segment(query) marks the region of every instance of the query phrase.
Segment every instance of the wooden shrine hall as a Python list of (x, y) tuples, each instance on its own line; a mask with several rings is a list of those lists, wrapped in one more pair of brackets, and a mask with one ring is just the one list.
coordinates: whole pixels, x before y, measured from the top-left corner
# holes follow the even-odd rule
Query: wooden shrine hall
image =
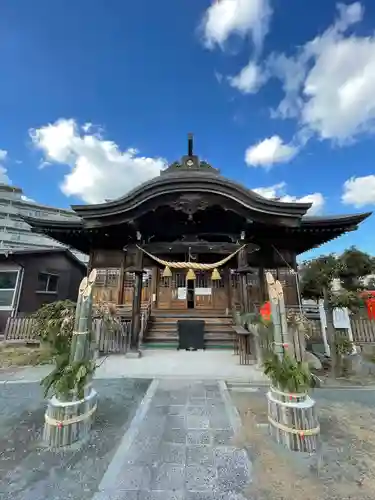
[(356, 228), (369, 214), (316, 217), (306, 215), (311, 203), (288, 203), (262, 197), (242, 185), (221, 176), (220, 172), (194, 154), (192, 134), (188, 138), (187, 154), (164, 170), (159, 176), (139, 186), (119, 199), (95, 205), (72, 205), (78, 218), (59, 221), (25, 218), (34, 231), (47, 235), (90, 256), (89, 267), (98, 269), (98, 278), (95, 287), (95, 301), (111, 302), (124, 311), (128, 311), (132, 318), (133, 346), (139, 332), (142, 307), (150, 310), (148, 332), (144, 333), (144, 340), (155, 346), (173, 341), (176, 335), (176, 322), (179, 317), (201, 317), (207, 319), (207, 339), (215, 346), (226, 345), (232, 309), (251, 311), (266, 299), (264, 275), (270, 269), (283, 284), (287, 305), (298, 305), (296, 266), (296, 256)]

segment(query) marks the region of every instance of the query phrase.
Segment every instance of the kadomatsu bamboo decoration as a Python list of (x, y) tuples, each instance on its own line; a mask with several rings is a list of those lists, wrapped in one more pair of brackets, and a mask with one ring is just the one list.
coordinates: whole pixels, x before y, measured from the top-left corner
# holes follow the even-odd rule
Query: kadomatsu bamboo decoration
[(96, 277), (96, 270), (92, 270), (88, 278), (83, 279), (79, 288), (72, 341), (70, 354), (66, 362), (57, 367), (55, 371), (50, 375), (51, 379), (46, 381), (46, 386), (52, 388), (54, 396), (49, 400), (45, 416), (44, 440), (49, 446), (56, 447), (66, 446), (86, 437), (90, 431), (94, 420), (97, 406), (97, 394), (91, 385), (96, 366), (92, 354), (91, 344), (92, 340), (92, 292)]
[(293, 451), (314, 452), (317, 448), (317, 442), (320, 429), (316, 416), (315, 407), (315, 401), (306, 394), (313, 381), (307, 364), (296, 360), (288, 351), (289, 343), (289, 336), (283, 290), (279, 281), (275, 281), (271, 273), (267, 273), (266, 278), (271, 305), (271, 312), (274, 331), (274, 352), (264, 363), (265, 374), (271, 378), (271, 387), (267, 394), (269, 430), (271, 437), (278, 443)]
[(284, 297), (282, 287), (279, 281), (275, 281), (271, 273), (267, 271), (266, 276), (267, 287), (271, 305), (271, 316), (273, 325), (274, 337), (274, 350), (280, 359), (284, 353), (284, 349), (288, 347), (288, 333), (286, 323)]

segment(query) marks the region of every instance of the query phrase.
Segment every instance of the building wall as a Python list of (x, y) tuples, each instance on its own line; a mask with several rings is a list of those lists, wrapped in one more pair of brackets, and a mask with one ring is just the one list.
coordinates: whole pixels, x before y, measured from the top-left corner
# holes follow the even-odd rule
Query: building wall
[[(23, 278), (19, 280), (18, 286), (19, 300), (15, 300), (12, 307), (4, 307), (0, 308), (0, 331), (4, 331), (7, 318), (12, 314), (23, 315), (27, 316), (39, 309), (42, 305), (60, 300), (70, 299), (75, 302), (77, 298), (79, 284), (86, 273), (86, 270), (63, 253), (41, 253), (43, 254), (14, 255), (11, 262), (1, 264), (0, 270), (11, 269), (18, 269)], [(57, 290), (54, 292), (40, 291), (38, 284), (38, 278), (40, 273), (46, 273), (58, 276)]]
[[(22, 216), (27, 216), (52, 220), (64, 220), (77, 217), (73, 211), (64, 209), (60, 209), (39, 204), (25, 197), (21, 189), (16, 187), (0, 184), (0, 248), (17, 248), (34, 247), (59, 248), (64, 247), (61, 243), (46, 236), (32, 233), (30, 226), (22, 220)], [(89, 258), (83, 254), (76, 252), (78, 258), (86, 263)]]

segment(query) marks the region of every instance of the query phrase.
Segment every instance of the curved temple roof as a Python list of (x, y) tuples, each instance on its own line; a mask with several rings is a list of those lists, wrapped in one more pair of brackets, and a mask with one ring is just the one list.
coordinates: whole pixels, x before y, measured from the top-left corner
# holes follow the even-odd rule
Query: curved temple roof
[(158, 196), (179, 193), (208, 193), (219, 195), (229, 199), (250, 210), (260, 213), (285, 217), (296, 218), (302, 217), (311, 206), (311, 203), (288, 203), (267, 199), (246, 188), (242, 185), (221, 176), (218, 170), (214, 168), (205, 161), (201, 161), (193, 152), (193, 136), (189, 133), (188, 140), (188, 154), (182, 157), (180, 162), (174, 162), (166, 169), (162, 171), (160, 176), (142, 184), (120, 198), (104, 203), (92, 205), (75, 205), (71, 208), (80, 216), (85, 219), (93, 217), (105, 217), (130, 211), (137, 206)]
[(257, 212), (272, 215), (295, 218), (301, 218), (311, 206), (311, 203), (286, 203), (264, 198), (254, 192), (235, 182), (218, 175), (213, 175), (208, 172), (194, 171), (183, 171), (160, 176), (142, 184), (122, 197), (105, 203), (90, 205), (73, 205), (72, 209), (85, 220), (94, 217), (105, 217), (130, 211), (146, 201), (170, 194), (198, 193), (219, 195), (238, 203), (247, 209)]
[[(73, 205), (72, 209), (77, 213), (77, 219), (64, 221), (50, 221), (25, 217), (25, 219), (35, 231), (46, 233), (66, 244), (68, 238), (62, 234), (69, 232), (79, 233), (95, 227), (108, 226), (130, 221), (157, 209), (160, 205), (168, 205), (185, 196), (212, 197), (216, 204), (229, 206), (247, 219), (251, 219), (258, 224), (279, 227), (278, 233), (282, 239), (284, 229), (288, 234), (305, 233), (300, 239), (306, 238), (306, 245), (300, 245), (299, 251), (304, 251), (314, 246), (314, 239), (319, 245), (355, 228), (372, 213), (319, 217), (313, 217), (305, 215), (312, 203), (288, 203), (265, 198), (237, 183), (221, 176), (219, 171), (193, 154), (192, 137), (189, 135), (188, 154), (179, 161), (172, 164), (162, 172), (160, 176), (142, 184), (120, 198), (100, 204), (88, 205)], [(319, 236), (312, 236), (319, 231)]]

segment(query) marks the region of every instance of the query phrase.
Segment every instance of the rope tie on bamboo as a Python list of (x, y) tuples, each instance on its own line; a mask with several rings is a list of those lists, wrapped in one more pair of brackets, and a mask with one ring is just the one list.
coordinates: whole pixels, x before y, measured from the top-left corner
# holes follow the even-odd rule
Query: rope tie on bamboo
[(89, 411), (85, 413), (69, 419), (63, 420), (58, 420), (51, 417), (46, 414), (45, 415), (45, 422), (50, 425), (53, 426), (61, 427), (65, 425), (69, 425), (71, 424), (78, 423), (90, 417), (95, 412), (97, 408), (97, 404), (95, 404)]
[(277, 346), (281, 346), (286, 348), (290, 345), (288, 343), (278, 342), (272, 342), (273, 345)]
[(90, 333), (90, 331), (88, 330), (84, 331), (73, 331), (73, 335), (82, 335), (86, 334), (85, 335)]
[(296, 399), (304, 397), (308, 396), (307, 395), (307, 393), (287, 393), (279, 390), (271, 386), (270, 388), (272, 392), (273, 392), (282, 396), (289, 398), (291, 397)]
[(280, 423), (275, 421), (269, 416), (268, 415), (268, 420), (270, 424), (279, 429), (285, 432), (291, 433), (294, 434), (302, 436), (300, 437), (307, 436), (313, 436), (319, 434), (320, 430), (320, 425), (319, 425), (314, 428), (310, 429), (299, 429), (288, 427)]

